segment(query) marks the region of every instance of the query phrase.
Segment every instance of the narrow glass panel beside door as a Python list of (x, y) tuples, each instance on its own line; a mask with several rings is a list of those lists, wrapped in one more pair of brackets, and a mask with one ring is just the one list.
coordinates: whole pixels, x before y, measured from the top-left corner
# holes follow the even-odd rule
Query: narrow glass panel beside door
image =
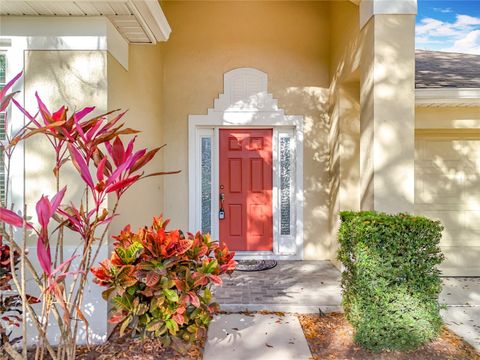
[(201, 140), (201, 228), (203, 233), (211, 233), (211, 193), (212, 171), (212, 160), (211, 137), (202, 137)]
[(291, 150), (290, 137), (282, 136), (280, 138), (280, 227), (281, 235), (291, 235)]

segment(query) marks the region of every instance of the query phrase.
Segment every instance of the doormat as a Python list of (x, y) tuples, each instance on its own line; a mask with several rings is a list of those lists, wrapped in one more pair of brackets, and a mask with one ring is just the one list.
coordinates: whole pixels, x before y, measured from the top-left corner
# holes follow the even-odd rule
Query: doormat
[(268, 270), (273, 268), (277, 265), (277, 261), (273, 260), (239, 260), (237, 266), (236, 265), (236, 270), (246, 272), (251, 272)]

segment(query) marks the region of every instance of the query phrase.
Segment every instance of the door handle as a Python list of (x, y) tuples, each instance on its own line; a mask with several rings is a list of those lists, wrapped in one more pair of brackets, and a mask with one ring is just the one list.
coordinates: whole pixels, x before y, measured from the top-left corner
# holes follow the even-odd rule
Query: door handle
[(225, 195), (224, 193), (220, 193), (220, 203), (221, 203), (219, 211), (219, 219), (221, 220), (225, 219), (224, 203)]

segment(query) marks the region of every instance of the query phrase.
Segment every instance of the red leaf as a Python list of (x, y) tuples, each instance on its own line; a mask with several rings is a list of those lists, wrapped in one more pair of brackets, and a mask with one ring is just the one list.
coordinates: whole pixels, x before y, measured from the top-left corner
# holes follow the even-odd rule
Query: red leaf
[(51, 212), (50, 216), (54, 216), (53, 215), (57, 210), (62, 201), (64, 196), (67, 189), (66, 185), (65, 187), (56, 194), (53, 198), (51, 202)]
[(42, 196), (36, 205), (36, 210), (38, 221), (42, 228), (46, 228), (48, 225), (51, 215), (51, 206), (50, 202), (47, 197), (46, 197), (42, 195)]
[(30, 295), (26, 295), (27, 302), (30, 304), (33, 304), (40, 303), (40, 299), (36, 297)]
[(138, 170), (144, 166), (154, 158), (158, 151), (164, 147), (165, 145), (162, 146), (154, 149), (148, 152), (140, 158), (135, 162), (130, 170), (130, 172), (134, 172)]
[(85, 107), (85, 108), (79, 111), (74, 114), (74, 118), (77, 122), (79, 121), (95, 109), (95, 107)]
[(141, 179), (155, 176), (159, 176), (168, 175), (177, 174), (181, 172), (181, 170), (177, 170), (179, 171), (162, 172), (158, 172), (149, 174), (142, 177), (143, 178)]
[(184, 291), (185, 287), (183, 282), (181, 280), (177, 279), (174, 280), (176, 286), (178, 290), (183, 291)]
[(37, 121), (35, 117), (34, 117), (27, 111), (14, 99), (12, 99), (12, 101), (23, 114), (34, 124), (38, 127), (41, 127), (41, 124)]
[(194, 285), (195, 286), (204, 286), (208, 284), (208, 278), (204, 275), (202, 275), (195, 280)]
[[(24, 223), (23, 218), (18, 215), (14, 212), (5, 208), (0, 208), (0, 221), (4, 222), (15, 227), (23, 227)], [(26, 223), (27, 228), (32, 229), (34, 228), (28, 223)]]
[(124, 159), (130, 157), (131, 153), (132, 154), (135, 141), (136, 141), (136, 136), (129, 141), (129, 142), (125, 151)]
[(119, 313), (112, 315), (108, 321), (109, 323), (114, 324), (118, 323), (125, 319), (125, 315), (121, 314), (122, 313)]
[(94, 188), (93, 180), (90, 173), (88, 166), (79, 151), (73, 146), (69, 144), (68, 143), (68, 148), (72, 156), (72, 161), (75, 166), (80, 173), (82, 178), (88, 184), (90, 188)]
[[(71, 263), (75, 258), (79, 257), (79, 255), (73, 255), (58, 266), (51, 274), (54, 275), (57, 273), (63, 272), (67, 271)], [(64, 269), (65, 267), (65, 271)]]
[(51, 114), (39, 96), (37, 92), (35, 94), (40, 111), (41, 114), (45, 124), (48, 125), (51, 121)]
[(116, 191), (121, 190), (131, 185), (137, 181), (140, 177), (140, 175), (136, 175), (119, 181), (111, 185), (110, 185), (106, 188), (106, 192), (108, 193)]
[(128, 161), (124, 161), (126, 162), (120, 164), (111, 174), (108, 178), (107, 181), (107, 185), (111, 185), (113, 183), (120, 177), (122, 173), (128, 166)]
[(152, 287), (156, 285), (160, 279), (160, 275), (153, 271), (151, 271), (147, 273), (145, 285), (146, 283), (147, 287)]
[(94, 125), (89, 129), (85, 135), (88, 141), (91, 141), (95, 134), (102, 124), (102, 122), (99, 118)]
[(117, 136), (114, 141), (113, 143), (112, 150), (112, 157), (116, 166), (118, 166), (124, 162), (125, 151), (123, 143), (119, 137)]
[(39, 262), (42, 268), (47, 275), (51, 275), (51, 256), (49, 246), (44, 244), (43, 238), (39, 237), (37, 243), (37, 254)]
[(3, 87), (0, 91), (0, 102), (2, 103), (2, 107), (0, 108), (0, 112), (4, 111), (8, 104), (8, 103), (6, 100), (5, 102), (3, 101), (5, 97), (6, 92), (13, 86), (18, 79), (22, 76), (23, 72), (22, 70), (20, 73), (19, 73)]
[(199, 298), (195, 292), (191, 291), (188, 294), (191, 302), (192, 304), (193, 305), (198, 308), (199, 306), (200, 308), (200, 302)]
[(178, 325), (183, 325), (185, 323), (185, 319), (183, 314), (179, 314), (177, 313), (173, 315), (172, 318)]
[(18, 92), (13, 92), (9, 94), (0, 99), (0, 112), (3, 112), (8, 106), (10, 102), (13, 98)]
[(61, 108), (52, 114), (52, 118), (55, 122), (57, 121), (61, 121), (65, 120), (66, 110), (65, 106), (62, 106)]
[(107, 159), (105, 156), (100, 162), (98, 165), (97, 170), (97, 178), (99, 182), (103, 181), (104, 177), (105, 170), (105, 166)]
[(219, 276), (215, 275), (209, 275), (210, 280), (215, 284), (218, 285), (222, 285), (223, 281), (222, 280)]

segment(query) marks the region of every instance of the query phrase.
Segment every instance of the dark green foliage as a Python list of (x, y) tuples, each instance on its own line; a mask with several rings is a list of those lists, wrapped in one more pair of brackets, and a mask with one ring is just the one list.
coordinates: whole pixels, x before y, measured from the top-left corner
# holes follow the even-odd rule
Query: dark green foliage
[(443, 261), (444, 257), (439, 247), (443, 226), (437, 221), (433, 221), (424, 217), (404, 214), (394, 215), (371, 212), (341, 212), (341, 223), (339, 234), (340, 247), (338, 258), (345, 267), (342, 275), (343, 305), (346, 316), (355, 329), (355, 341), (363, 347), (377, 351), (384, 349), (405, 350), (415, 348), (436, 338), (441, 330), (442, 322), (439, 312), (438, 296), (441, 290), (441, 282), (437, 266)]

